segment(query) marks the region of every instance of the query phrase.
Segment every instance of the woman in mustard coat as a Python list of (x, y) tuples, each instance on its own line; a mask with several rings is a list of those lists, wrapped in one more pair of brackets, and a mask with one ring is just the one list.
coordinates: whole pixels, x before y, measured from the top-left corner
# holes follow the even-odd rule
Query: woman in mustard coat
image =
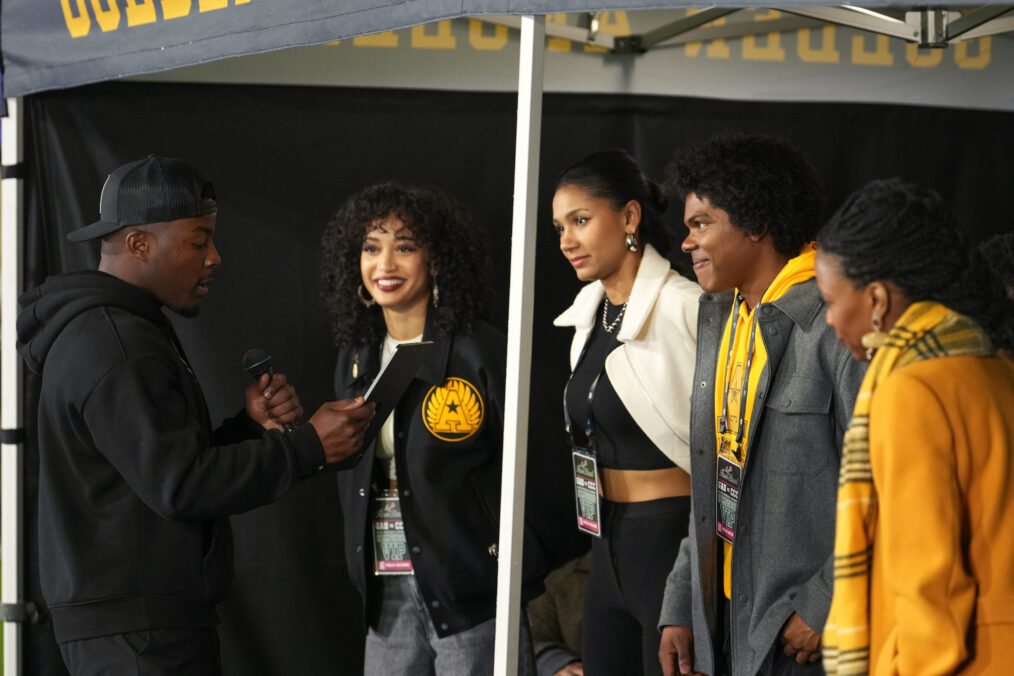
[(834, 594), (825, 634), (825, 665), (829, 674), (1010, 674), (1014, 660), (1014, 363), (997, 352), (1014, 346), (1014, 306), (990, 274), (935, 192), (894, 179), (874, 182), (852, 195), (821, 232), (816, 267), (819, 288), (827, 303), (827, 320), (856, 358), (871, 361), (844, 444), (838, 502)]

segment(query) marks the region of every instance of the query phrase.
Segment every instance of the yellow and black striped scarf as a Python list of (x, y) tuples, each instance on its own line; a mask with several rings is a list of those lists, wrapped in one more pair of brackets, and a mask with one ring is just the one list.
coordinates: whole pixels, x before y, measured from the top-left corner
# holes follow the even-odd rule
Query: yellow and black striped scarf
[(994, 350), (989, 338), (975, 322), (935, 302), (920, 302), (910, 305), (893, 327), (884, 346), (878, 349), (863, 380), (849, 427), (844, 437), (837, 503), (837, 525), (834, 552), (834, 586), (832, 603), (823, 636), (824, 665), (828, 676), (867, 674), (870, 666), (869, 587), (875, 525), (877, 518), (877, 498), (872, 476), (869, 449), (869, 418), (873, 391), (894, 370), (914, 362), (937, 357), (959, 355), (989, 356)]

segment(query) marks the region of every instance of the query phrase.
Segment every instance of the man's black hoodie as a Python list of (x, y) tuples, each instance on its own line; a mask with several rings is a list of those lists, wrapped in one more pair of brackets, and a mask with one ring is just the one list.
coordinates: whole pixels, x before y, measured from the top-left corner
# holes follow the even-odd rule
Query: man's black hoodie
[(58, 642), (154, 628), (213, 627), (217, 620), (213, 606), (222, 598), (231, 577), (231, 537), (226, 517), (280, 499), (298, 479), (313, 474), (325, 459), (314, 428), (307, 424), (287, 434), (263, 431), (243, 414), (213, 433), (203, 394), (157, 297), (102, 271), (83, 271), (56, 276), (21, 297), (17, 348), (31, 370), (42, 375), (38, 417), (40, 576)]

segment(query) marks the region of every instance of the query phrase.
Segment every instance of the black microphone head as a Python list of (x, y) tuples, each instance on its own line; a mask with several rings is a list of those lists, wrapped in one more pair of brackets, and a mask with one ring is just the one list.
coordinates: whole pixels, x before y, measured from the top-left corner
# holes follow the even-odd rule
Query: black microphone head
[(252, 348), (245, 353), (242, 360), (244, 373), (256, 379), (265, 373), (271, 373), (271, 357), (265, 350), (258, 348)]

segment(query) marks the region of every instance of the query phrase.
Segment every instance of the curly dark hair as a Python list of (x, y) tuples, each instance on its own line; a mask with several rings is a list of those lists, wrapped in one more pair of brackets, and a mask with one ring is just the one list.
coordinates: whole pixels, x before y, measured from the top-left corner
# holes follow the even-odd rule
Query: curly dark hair
[(979, 250), (997, 281), (1003, 285), (1008, 296), (1014, 298), (1014, 232), (1008, 232), (1003, 234), (993, 236), (980, 245)]
[(876, 280), (893, 282), (911, 302), (934, 301), (969, 317), (981, 325), (997, 346), (1008, 349), (1014, 346), (1014, 302), (1009, 299), (982, 259), (981, 255), (952, 215), (937, 192), (897, 178), (873, 181), (852, 194), (818, 233), (819, 250), (839, 256), (844, 276), (858, 289)]
[(386, 330), (380, 306), (365, 307), (357, 292), (361, 284), (360, 260), (364, 237), (390, 215), (398, 217), (411, 231), (416, 241), (429, 256), (430, 265), (439, 283), (439, 304), (428, 309), (439, 338), (456, 332), (469, 330), (475, 320), (486, 318), (488, 307), (488, 275), (491, 268), (483, 234), (472, 214), (460, 203), (442, 190), (430, 186), (407, 185), (389, 181), (369, 185), (350, 197), (328, 221), (322, 239), (322, 297), (326, 306), (333, 336), (338, 346), (373, 344), (383, 339)]
[(658, 185), (647, 178), (632, 156), (626, 150), (616, 149), (595, 152), (581, 159), (562, 171), (557, 177), (556, 188), (566, 185), (573, 185), (583, 188), (591, 197), (608, 199), (615, 210), (620, 210), (631, 200), (637, 201), (642, 207), (642, 216), (638, 231), (639, 240), (651, 244), (662, 256), (667, 256), (671, 248), (671, 238), (661, 219), (661, 215), (666, 210), (668, 202)]
[(790, 258), (798, 255), (802, 246), (813, 239), (818, 228), (823, 204), (822, 184), (813, 166), (805, 155), (786, 141), (771, 136), (723, 133), (700, 144), (679, 149), (665, 171), (664, 188), (670, 198), (683, 202), (690, 193), (706, 198), (715, 206), (727, 212), (731, 223), (750, 235), (771, 234), (776, 252)]

